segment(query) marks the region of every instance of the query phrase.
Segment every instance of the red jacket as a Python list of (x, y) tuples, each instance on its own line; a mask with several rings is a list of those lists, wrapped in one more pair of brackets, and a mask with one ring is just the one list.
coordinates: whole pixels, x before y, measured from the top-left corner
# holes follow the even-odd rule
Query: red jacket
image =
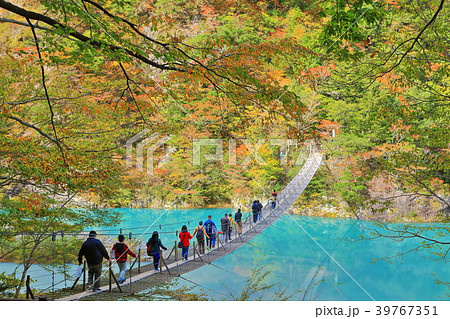
[(183, 246), (184, 247), (188, 247), (190, 245), (190, 241), (188, 241), (194, 237), (192, 236), (191, 236), (189, 232), (181, 232), (179, 235), (180, 241), (182, 242)]
[(127, 256), (128, 254), (135, 258), (137, 257), (134, 253), (130, 251), (127, 245), (123, 243), (116, 243), (113, 247), (112, 249), (115, 253), (115, 257), (117, 262), (120, 263), (126, 262), (127, 260)]

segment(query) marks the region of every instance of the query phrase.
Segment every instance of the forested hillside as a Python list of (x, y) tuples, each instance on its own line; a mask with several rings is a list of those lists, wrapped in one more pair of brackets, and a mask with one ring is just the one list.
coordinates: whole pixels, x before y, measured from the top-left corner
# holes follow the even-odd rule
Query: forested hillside
[[(87, 210), (85, 216), (73, 215), (69, 207), (103, 207), (126, 206), (154, 207), (226, 205), (245, 208), (252, 199), (266, 197), (274, 188), (280, 190), (300, 167), (305, 141), (313, 140), (322, 147), (327, 160), (298, 204), (300, 212), (364, 218), (434, 219), (444, 217), (449, 208), (449, 122), (448, 5), (445, 0), (391, 1), (354, 0), (322, 1), (266, 0), (191, 0), (0, 0), (0, 77), (1, 159), (0, 178), (2, 209), (1, 224), (20, 228), (22, 224), (12, 225), (10, 212), (17, 218), (48, 218), (57, 223), (98, 223), (98, 212)], [(140, 141), (149, 136), (158, 136), (146, 142), (143, 165), (139, 167), (137, 150), (128, 154), (134, 161), (127, 162), (127, 141), (145, 130)], [(201, 162), (195, 162), (194, 144), (201, 139), (214, 140), (214, 144), (202, 146)], [(206, 160), (204, 154), (217, 154), (219, 144), (221, 158)], [(151, 145), (154, 159), (147, 156)]]

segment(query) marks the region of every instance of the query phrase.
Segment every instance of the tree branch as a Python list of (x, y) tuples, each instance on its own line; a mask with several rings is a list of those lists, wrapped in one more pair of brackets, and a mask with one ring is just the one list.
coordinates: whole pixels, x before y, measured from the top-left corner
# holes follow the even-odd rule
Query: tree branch
[(81, 0), (92, 5), (100, 10), (109, 17), (115, 19), (119, 19), (123, 22), (127, 24), (131, 29), (139, 35), (148, 40), (165, 48), (166, 49), (168, 49), (169, 44), (163, 43), (149, 37), (140, 31), (138, 30), (137, 25), (123, 18), (117, 16), (111, 13), (106, 9), (97, 3), (93, 1), (89, 0)]
[[(20, 16), (28, 20), (35, 20), (40, 21), (54, 28), (63, 28), (68, 30), (67, 35), (77, 39), (84, 43), (97, 48), (106, 48), (114, 52), (120, 52), (122, 51), (146, 64), (162, 70), (171, 70), (185, 72), (186, 70), (175, 67), (168, 66), (167, 64), (159, 64), (138, 53), (132, 51), (128, 49), (101, 41), (95, 40), (78, 32), (69, 26), (64, 24), (45, 15), (32, 11), (27, 10), (10, 3), (4, 0), (0, 0), (0, 8), (3, 8)], [(29, 23), (31, 28), (33, 25)]]
[(66, 163), (65, 155), (62, 147), (58, 139), (58, 137), (54, 120), (54, 116), (55, 116), (53, 109), (52, 103), (51, 103), (46, 83), (45, 70), (43, 65), (43, 61), (42, 56), (40, 50), (39, 42), (36, 34), (35, 29), (29, 18), (25, 18), (29, 24), (31, 28), (39, 58), (40, 62), (40, 66), (42, 79), (43, 88), (44, 88), (45, 95), (49, 108), (51, 116), (50, 117), (52, 127), (55, 137), (53, 141), (58, 147), (61, 153), (64, 163)]
[(31, 128), (36, 131), (41, 135), (44, 137), (57, 145), (59, 144), (59, 141), (49, 135), (41, 130), (41, 129), (32, 124), (28, 123), (21, 119), (13, 115), (5, 115), (7, 114), (3, 115), (7, 118), (14, 120), (27, 127)]
[(441, 0), (439, 5), (433, 16), (430, 20), (420, 31), (416, 37), (406, 40), (397, 46), (394, 50), (388, 57), (382, 65), (386, 65), (396, 51), (402, 46), (409, 41), (413, 40), (413, 42), (409, 48), (403, 53), (398, 61), (386, 71), (383, 72), (375, 77), (373, 81), (371, 81), (368, 87), (372, 85), (376, 80), (376, 79), (381, 77), (393, 71), (397, 67), (401, 64), (408, 54), (414, 47), (418, 43), (421, 36), (436, 19), (439, 13), (442, 11), (445, 0)]
[(130, 86), (130, 82), (133, 82), (128, 75), (122, 63), (119, 63), (119, 64), (124, 75), (126, 79), (126, 81), (127, 89), (130, 94), (131, 98), (132, 98), (135, 105), (145, 124), (147, 122), (136, 100)]
[[(26, 23), (19, 21), (11, 19), (4, 18), (0, 18), (0, 22), (11, 23), (12, 23), (23, 26), (29, 27), (30, 25), (27, 23)], [(48, 28), (47, 28), (40, 26), (36, 24), (33, 24), (34, 28), (43, 30), (48, 31), (52, 31)]]

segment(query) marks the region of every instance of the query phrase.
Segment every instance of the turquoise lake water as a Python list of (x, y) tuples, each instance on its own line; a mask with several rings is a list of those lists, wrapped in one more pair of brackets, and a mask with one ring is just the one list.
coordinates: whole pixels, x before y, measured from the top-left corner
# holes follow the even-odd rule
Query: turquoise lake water
[[(232, 300), (231, 294), (237, 297), (244, 288), (251, 273), (261, 267), (270, 274), (264, 279), (266, 284), (276, 284), (273, 288), (252, 296), (252, 299), (275, 300), (278, 292), (283, 291), (285, 296), (291, 296), (289, 300), (309, 300), (362, 301), (375, 299), (379, 301), (396, 300), (406, 301), (423, 300), (450, 300), (445, 294), (449, 292), (446, 286), (435, 283), (435, 280), (450, 281), (450, 268), (443, 260), (431, 260), (428, 252), (413, 252), (393, 260), (389, 263), (381, 261), (373, 263), (374, 259), (392, 256), (401, 251), (407, 251), (417, 246), (418, 240), (393, 241), (389, 239), (359, 240), (361, 235), (367, 237), (374, 226), (372, 222), (364, 221), (283, 215), (280, 219), (249, 243), (215, 262), (183, 275), (178, 281), (178, 286), (194, 287), (194, 292), (202, 291), (215, 300)], [(191, 232), (200, 220), (206, 220), (206, 215), (211, 215), (217, 224), (224, 212), (234, 212), (234, 210), (221, 208), (213, 209), (170, 210), (132, 209), (118, 209), (123, 215), (124, 221), (116, 227), (97, 230), (102, 233), (115, 237), (120, 227), (125, 235), (131, 232), (133, 239), (140, 238), (144, 243), (155, 229), (159, 232), (163, 243), (168, 247), (172, 247), (177, 238), (175, 232), (185, 223)], [(0, 273), (12, 265), (0, 264)], [(44, 281), (44, 277), (39, 284), (44, 285)], [(444, 241), (450, 238), (439, 238)]]
[[(392, 256), (401, 251), (407, 251), (419, 244), (418, 240), (398, 242), (388, 239), (358, 240), (360, 235), (368, 236), (370, 232), (367, 228), (375, 228), (372, 223), (364, 221), (293, 216), (285, 215), (247, 245), (213, 263), (222, 269), (209, 265), (182, 276), (215, 292), (209, 292), (218, 300), (227, 299), (228, 290), (237, 297), (244, 288), (246, 281), (252, 271), (264, 265), (270, 273), (265, 283), (278, 285), (262, 294), (256, 294), (254, 298), (260, 297), (264, 300), (274, 300), (278, 291), (286, 290), (285, 296), (292, 295), (291, 300), (309, 300), (362, 301), (375, 299), (379, 301), (396, 300), (408, 301), (415, 300), (449, 300), (445, 295), (449, 292), (447, 286), (435, 284), (435, 278), (450, 282), (450, 266), (443, 261), (429, 260), (430, 254), (423, 252), (414, 252), (388, 263), (381, 261), (373, 263), (374, 259)], [(187, 285), (186, 281), (180, 280), (181, 284)]]

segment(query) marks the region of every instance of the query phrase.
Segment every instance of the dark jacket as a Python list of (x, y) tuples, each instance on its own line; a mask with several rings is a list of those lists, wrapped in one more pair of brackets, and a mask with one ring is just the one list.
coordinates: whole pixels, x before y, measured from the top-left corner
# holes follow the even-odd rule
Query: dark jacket
[(223, 232), (227, 232), (229, 230), (230, 226), (230, 219), (229, 221), (228, 217), (225, 216), (221, 218), (221, 231)]
[(261, 211), (263, 207), (263, 206), (260, 202), (258, 203), (257, 204), (258, 212), (262, 212)]
[(158, 237), (157, 243), (152, 245), (151, 240), (151, 238), (150, 238), (147, 243), (147, 247), (150, 246), (150, 249), (147, 250), (148, 254), (151, 256), (155, 253), (159, 253), (161, 249), (161, 248), (165, 250), (167, 249), (162, 243), (160, 239)]
[(101, 241), (93, 237), (89, 237), (82, 245), (78, 255), (78, 261), (80, 265), (82, 262), (82, 258), (84, 255), (88, 265), (92, 265), (101, 264), (103, 257), (109, 261), (109, 256), (104, 246)]
[(242, 218), (242, 213), (240, 212), (236, 212), (235, 215), (235, 220), (236, 222), (240, 222)]

